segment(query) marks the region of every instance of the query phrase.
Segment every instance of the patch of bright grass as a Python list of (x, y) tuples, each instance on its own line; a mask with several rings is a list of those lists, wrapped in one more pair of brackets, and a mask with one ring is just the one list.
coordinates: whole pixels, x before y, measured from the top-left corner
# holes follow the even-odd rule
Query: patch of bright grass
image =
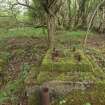
[(47, 35), (47, 30), (45, 29), (39, 28), (35, 28), (37, 29), (30, 27), (26, 27), (22, 28), (17, 28), (9, 29), (8, 31), (4, 29), (0, 29), (0, 38), (4, 38), (13, 37), (32, 37), (30, 36), (37, 37), (43, 37)]
[[(71, 31), (66, 31), (65, 35), (66, 34), (68, 36), (70, 36), (76, 38), (82, 38), (86, 35), (86, 31), (82, 31), (76, 30), (78, 31), (74, 31), (70, 32)], [(90, 31), (89, 36), (94, 34), (91, 32)]]
[[(8, 38), (17, 37), (47, 37), (47, 29), (43, 28), (39, 28), (27, 27), (19, 27), (21, 28), (16, 28), (10, 29), (7, 31), (6, 29), (0, 28), (0, 39)], [(73, 39), (77, 39), (75, 40), (79, 39), (83, 39), (85, 37), (86, 33), (86, 31), (76, 30), (78, 31), (62, 31), (62, 29), (59, 33), (57, 30), (55, 37), (55, 39), (59, 39), (59, 40), (64, 42), (65, 41), (69, 41)], [(94, 34), (92, 33), (90, 33), (89, 36)]]
[[(77, 45), (79, 45), (82, 40), (84, 40), (84, 39), (86, 35), (86, 31), (78, 30), (76, 31), (61, 31), (57, 32), (55, 38), (57, 42), (56, 43), (60, 42), (61, 43), (69, 43), (69, 46), (71, 42), (73, 45), (73, 43)], [(88, 38), (89, 37), (93, 35), (95, 34), (91, 32), (88, 34)]]

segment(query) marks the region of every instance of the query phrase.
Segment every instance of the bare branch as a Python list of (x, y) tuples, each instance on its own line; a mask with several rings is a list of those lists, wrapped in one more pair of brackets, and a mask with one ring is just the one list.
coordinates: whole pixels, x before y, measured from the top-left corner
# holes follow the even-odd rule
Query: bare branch
[(27, 3), (26, 4), (22, 3), (17, 0), (16, 1), (16, 3), (12, 4), (12, 8), (17, 5), (20, 5), (26, 7), (30, 9), (35, 10), (35, 8), (31, 6)]

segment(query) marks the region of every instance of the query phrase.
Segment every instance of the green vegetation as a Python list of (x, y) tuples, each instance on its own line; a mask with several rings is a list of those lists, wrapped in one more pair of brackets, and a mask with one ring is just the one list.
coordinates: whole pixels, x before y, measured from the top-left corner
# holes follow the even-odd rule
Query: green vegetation
[[(13, 28), (8, 30), (0, 28), (0, 38), (4, 38), (19, 37), (32, 37), (30, 36), (37, 37), (47, 37), (47, 30), (44, 28), (39, 28), (25, 27), (21, 27), (19, 28)], [(86, 35), (86, 31), (82, 31), (78, 30), (79, 31), (69, 31), (57, 32), (58, 36), (56, 37), (61, 37), (59, 38), (66, 40), (64, 39), (77, 38), (82, 38)], [(88, 35), (92, 35), (94, 33), (91, 33)]]
[[(88, 61), (86, 57), (84, 56), (83, 52), (78, 51), (73, 54), (74, 53), (69, 50), (68, 51), (64, 50), (67, 52), (63, 52), (62, 56), (60, 57), (58, 57), (58, 59), (54, 61), (51, 60), (51, 54), (50, 56), (51, 52), (48, 51), (48, 52), (43, 60), (42, 65), (42, 69), (46, 70), (55, 71), (57, 70), (58, 72), (61, 71), (65, 72), (69, 71), (67, 72), (80, 71), (85, 71), (83, 72), (90, 71), (91, 70), (91, 66)], [(80, 61), (78, 60), (78, 56), (80, 56)], [(67, 55), (68, 52), (69, 55)]]
[[(90, 53), (94, 54), (94, 56), (96, 52), (96, 57), (98, 57), (103, 60), (103, 54), (101, 54), (100, 50), (93, 49), (89, 49), (85, 52), (81, 48), (81, 41), (84, 37), (86, 33), (85, 31), (70, 31), (72, 32), (67, 31), (61, 32), (57, 32), (56, 40), (60, 39), (59, 40), (56, 44), (57, 45), (59, 54), (52, 59), (51, 50), (51, 49), (46, 50), (44, 54), (42, 52), (42, 47), (44, 51), (46, 47), (42, 46), (39, 39), (46, 38), (48, 34), (43, 34), (43, 29), (41, 29), (27, 28), (29, 27), (22, 29), (12, 29), (7, 32), (5, 37), (5, 30), (1, 36), (0, 35), (1, 42), (0, 49), (1, 47), (0, 57), (1, 61), (0, 63), (1, 69), (0, 73), (5, 73), (1, 75), (7, 75), (7, 77), (2, 80), (0, 84), (2, 84), (4, 80), (5, 82), (5, 89), (0, 90), (0, 103), (6, 102), (6, 100), (11, 101), (16, 103), (18, 99), (19, 98), (15, 96), (15, 93), (20, 92), (23, 88), (28, 86), (32, 84), (36, 84), (41, 85), (50, 81), (56, 80), (57, 81), (72, 81), (74, 82), (79, 81), (83, 82), (84, 81), (90, 81), (90, 80), (95, 82), (97, 87), (97, 89), (99, 85), (99, 89), (102, 86), (97, 84), (104, 84), (105, 79), (104, 78), (104, 74), (101, 69), (101, 68), (96, 66), (97, 64), (94, 59), (91, 59)], [(21, 66), (26, 70), (22, 70), (22, 74), (21, 72), (20, 75), (22, 79), (18, 79), (18, 78), (14, 81), (10, 79), (9, 80), (9, 75), (6, 70), (6, 66), (13, 58), (13, 56), (16, 57), (21, 60), (24, 60), (24, 64), (23, 67), (21, 63)], [(76, 96), (77, 97), (79, 97), (81, 104), (85, 105), (89, 104), (91, 105), (91, 101), (87, 100), (85, 101), (84, 97), (88, 97), (92, 94), (96, 94), (98, 98), (98, 96), (100, 92), (95, 93), (93, 89), (88, 96), (86, 92), (85, 92), (83, 96), (83, 97)], [(61, 104), (67, 104), (69, 99), (73, 104), (72, 100), (75, 100), (75, 97), (70, 93), (71, 94), (66, 96), (68, 97), (63, 98), (60, 101), (55, 99), (54, 103)], [(29, 101), (30, 105), (34, 103), (35, 99), (35, 97), (38, 98), (38, 96), (32, 94), (29, 98)], [(69, 41), (71, 41), (71, 44), (69, 48), (63, 46), (63, 43), (67, 42), (67, 46)], [(28, 45), (26, 39), (24, 43), (20, 41), (28, 37), (29, 39), (29, 43)], [(41, 66), (38, 66), (37, 63), (35, 64), (35, 60), (37, 60), (37, 62), (41, 62)], [(76, 94), (80, 95), (83, 93), (75, 91), (73, 92)], [(33, 44), (31, 45), (29, 44), (35, 42), (34, 41), (38, 43), (39, 41), (39, 45)], [(94, 33), (90, 33), (90, 37), (94, 37)], [(31, 59), (32, 61), (31, 56), (33, 58), (33, 61), (30, 65)], [(66, 100), (65, 103), (60, 102), (63, 100)], [(31, 57), (27, 59), (27, 54)], [(88, 50), (90, 50), (89, 54), (85, 54), (89, 51)], [(15, 42), (11, 42), (14, 38)], [(80, 74), (72, 74), (76, 72)], [(9, 41), (9, 45), (7, 42), (4, 41)], [(9, 82), (6, 82), (8, 78)], [(34, 61), (33, 54), (35, 58), (35, 59)], [(81, 99), (83, 98), (83, 103)], [(18, 63), (21, 61), (15, 60), (19, 62)], [(59, 49), (59, 45), (61, 46)], [(39, 56), (43, 56), (42, 58)], [(35, 39), (38, 38), (38, 40)], [(28, 68), (29, 71), (27, 71)]]
[(23, 28), (25, 27), (19, 27), (21, 28), (16, 28), (10, 29), (6, 31), (5, 29), (0, 29), (0, 38), (6, 38), (19, 37), (30, 37), (32, 36), (35, 37), (33, 36), (38, 37), (42, 37), (46, 36), (46, 32), (47, 33), (45, 29), (40, 28), (36, 28), (36, 29), (31, 27), (27, 27)]
[(48, 87), (50, 95), (50, 105), (105, 105), (105, 34), (105, 0), (1, 0), (0, 3), (0, 105), (40, 105), (42, 101), (39, 96), (41, 91), (43, 87)]

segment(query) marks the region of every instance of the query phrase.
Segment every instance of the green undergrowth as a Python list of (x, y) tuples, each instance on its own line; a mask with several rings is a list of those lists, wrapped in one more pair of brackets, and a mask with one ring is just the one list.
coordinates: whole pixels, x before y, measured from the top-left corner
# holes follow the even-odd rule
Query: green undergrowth
[[(6, 38), (11, 37), (9, 38), (14, 37), (46, 37), (47, 35), (47, 29), (45, 28), (40, 28), (26, 27), (16, 27), (18, 28), (14, 28), (8, 29), (0, 28), (0, 39)], [(58, 38), (65, 40), (70, 40), (71, 38), (74, 39), (78, 39), (82, 38), (86, 35), (86, 31), (81, 30), (73, 31), (65, 30), (67, 31), (56, 31), (57, 36), (56, 34), (55, 38), (60, 39)], [(94, 34), (91, 32), (90, 31), (89, 36)]]
[(21, 92), (23, 92), (25, 90), (24, 86), (25, 86), (24, 82), (26, 78), (28, 75), (30, 68), (27, 64), (23, 64), (21, 67), (21, 71), (19, 75), (19, 78), (18, 79), (13, 81), (9, 81), (4, 88), (0, 90), (0, 104), (4, 103), (4, 102), (9, 100), (12, 101), (14, 99), (19, 97), (16, 97), (16, 93)]
[[(29, 56), (33, 55), (32, 58), (36, 56), (36, 57), (33, 61), (33, 67), (30, 67), (27, 63), (24, 65), (24, 69), (20, 75), (21, 78), (14, 81), (12, 81), (8, 82), (6, 86), (1, 90), (0, 91), (0, 104), (7, 100), (12, 100), (13, 96), (15, 99), (16, 94), (14, 93), (22, 93), (20, 92), (24, 90), (24, 82), (28, 84), (30, 87), (36, 84), (40, 86), (41, 85), (46, 82), (53, 81), (51, 80), (64, 81), (71, 81), (75, 82), (80, 81), (94, 81), (97, 88), (96, 88), (88, 93), (89, 92), (75, 91), (71, 92), (71, 93), (64, 97), (61, 96), (60, 100), (56, 97), (57, 101), (53, 100), (55, 101), (54, 105), (74, 105), (78, 104), (83, 105), (88, 105), (96, 101), (97, 97), (100, 99), (101, 98), (105, 97), (104, 94), (104, 88), (101, 90), (101, 85), (103, 88), (105, 83), (105, 76), (101, 68), (96, 66), (98, 65), (94, 62), (94, 60), (89, 55), (87, 56), (80, 47), (79, 44), (81, 40), (79, 39), (84, 37), (86, 33), (85, 31), (76, 31), (72, 32), (66, 31), (65, 32), (61, 32), (62, 34), (59, 33), (56, 37), (62, 42), (71, 41), (70, 43), (73, 44), (77, 47), (76, 51), (72, 51), (72, 49), (67, 49), (61, 46), (65, 44), (65, 43), (60, 43), (61, 44), (59, 48), (63, 48), (61, 51), (60, 49), (61, 55), (57, 57), (56, 56), (54, 61), (52, 58), (51, 50), (48, 50), (43, 58), (41, 67), (35, 65), (35, 60), (39, 60), (42, 47), (38, 46), (40, 50), (34, 49), (30, 47), (30, 46), (25, 49), (23, 49), (24, 46), (20, 49), (21, 46), (15, 46), (15, 51), (16, 55), (15, 56), (19, 58), (25, 57), (24, 55), (28, 53), (31, 55), (26, 55), (26, 60), (29, 61)], [(8, 30), (8, 32), (0, 30), (0, 41), (1, 43), (0, 48), (4, 48), (3, 51), (0, 51), (0, 72), (2, 72), (4, 67), (1, 66), (8, 64), (9, 59), (11, 58), (11, 54), (10, 50), (11, 46), (7, 46), (5, 42), (1, 40), (6, 39), (7, 42), (9, 40), (5, 38), (28, 37), (46, 37), (46, 31), (43, 35), (43, 29), (26, 28), (22, 28), (20, 29), (12, 29)], [(31, 99), (32, 97), (33, 103), (29, 102), (31, 104), (29, 105), (34, 105), (35, 99), (38, 100), (36, 94), (32, 93), (36, 96), (28, 97)], [(104, 104), (103, 98), (102, 103), (99, 99), (99, 104), (97, 105), (105, 105)], [(78, 60), (78, 56), (80, 56), (80, 60)], [(96, 105), (97, 104), (93, 104), (91, 105)], [(92, 35), (92, 33), (89, 34)], [(70, 44), (66, 43), (68, 45)], [(100, 95), (100, 89), (101, 93)], [(94, 99), (91, 98), (94, 97)], [(5, 44), (5, 49), (4, 47)], [(37, 52), (38, 54), (35, 53)]]
[(15, 37), (46, 37), (47, 33), (47, 30), (42, 28), (38, 28), (26, 27), (22, 27), (18, 28), (15, 28), (7, 30), (5, 29), (0, 29), (0, 39), (8, 38)]
[[(63, 31), (57, 32), (57, 36), (61, 39), (67, 40), (72, 38), (76, 39), (80, 39), (85, 37), (86, 33), (86, 31), (81, 30), (77, 30), (75, 31)], [(90, 32), (89, 35), (90, 36), (91, 36), (95, 34), (92, 32)]]
[[(23, 86), (23, 84), (21, 80), (17, 80), (15, 81), (13, 83), (13, 81), (7, 84), (7, 85), (4, 89), (0, 91), (0, 104), (6, 101), (7, 100), (11, 100), (12, 99), (12, 95), (19, 90), (21, 90), (21, 89)], [(14, 97), (15, 99), (15, 94)]]

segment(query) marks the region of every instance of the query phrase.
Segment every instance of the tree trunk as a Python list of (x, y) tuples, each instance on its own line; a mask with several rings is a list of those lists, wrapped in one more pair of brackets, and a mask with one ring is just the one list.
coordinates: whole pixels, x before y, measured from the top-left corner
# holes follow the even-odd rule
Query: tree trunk
[(47, 25), (48, 29), (48, 44), (51, 49), (55, 48), (54, 47), (55, 39), (54, 40), (55, 34), (55, 17), (50, 15), (48, 15), (47, 22), (48, 27)]
[(68, 0), (67, 4), (68, 3), (69, 15), (69, 23), (68, 21), (69, 28), (70, 30), (71, 18), (71, 0)]

